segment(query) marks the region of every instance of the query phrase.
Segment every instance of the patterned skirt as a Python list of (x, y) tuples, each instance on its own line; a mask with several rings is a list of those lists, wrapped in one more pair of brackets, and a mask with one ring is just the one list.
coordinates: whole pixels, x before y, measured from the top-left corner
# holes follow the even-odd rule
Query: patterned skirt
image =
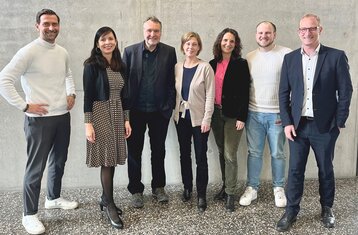
[(117, 98), (116, 100), (100, 101), (95, 101), (93, 104), (93, 114), (92, 118), (95, 135), (95, 143), (90, 143), (87, 139), (87, 148), (86, 163), (88, 167), (95, 167), (104, 166), (108, 167), (125, 164), (127, 154), (126, 153), (125, 130), (124, 121), (124, 117), (121, 100)]

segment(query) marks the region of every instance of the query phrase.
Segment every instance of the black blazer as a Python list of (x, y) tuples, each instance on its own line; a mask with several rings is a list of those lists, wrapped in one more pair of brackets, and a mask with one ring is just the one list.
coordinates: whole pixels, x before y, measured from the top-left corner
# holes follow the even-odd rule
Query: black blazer
[[(346, 118), (348, 119), (350, 102), (353, 90), (349, 70), (348, 59), (343, 51), (321, 45), (319, 52), (318, 57), (313, 84), (312, 97), (313, 95), (313, 105), (314, 119), (320, 133), (325, 133), (329, 131), (334, 127), (345, 127)], [(293, 125), (297, 128), (299, 124), (303, 107), (304, 91), (302, 59), (301, 48), (285, 55), (282, 68), (279, 91), (279, 97), (280, 113), (282, 120), (284, 126)]]
[[(93, 106), (93, 101), (105, 101), (109, 99), (109, 84), (106, 69), (104, 69), (95, 64), (85, 64), (83, 74), (83, 78), (84, 100), (84, 112), (92, 112)], [(121, 92), (122, 105), (124, 110), (128, 110), (128, 105), (126, 99), (125, 90), (125, 86)], [(122, 73), (122, 75), (124, 80), (126, 79)], [(126, 85), (126, 80), (125, 83)]]
[[(240, 121), (246, 122), (247, 118), (249, 101), (249, 93), (250, 75), (247, 61), (241, 57), (237, 59), (232, 59), (230, 60), (224, 77), (222, 95), (222, 111), (224, 115), (230, 118), (235, 118)], [(214, 59), (209, 62), (213, 69), (215, 74), (218, 61)]]
[[(155, 78), (155, 102), (158, 110), (162, 113), (165, 118), (169, 119), (175, 106), (175, 79), (174, 68), (177, 61), (175, 48), (162, 43), (157, 44), (157, 56)], [(126, 65), (126, 76), (128, 79), (128, 87), (129, 103), (130, 108), (131, 110), (137, 100), (140, 87), (140, 83), (142, 78), (142, 60), (144, 48), (144, 41), (130, 46), (124, 49), (123, 57), (123, 61)]]

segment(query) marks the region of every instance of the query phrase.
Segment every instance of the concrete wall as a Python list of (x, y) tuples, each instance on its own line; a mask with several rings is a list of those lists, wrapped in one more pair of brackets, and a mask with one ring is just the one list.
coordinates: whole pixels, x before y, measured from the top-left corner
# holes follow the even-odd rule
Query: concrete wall
[[(304, 13), (311, 12), (318, 14), (321, 18), (323, 29), (321, 41), (326, 45), (345, 50), (350, 61), (354, 90), (357, 91), (357, 22), (358, 3), (354, 0), (338, 1), (329, 0), (323, 1), (306, 0), (302, 1), (272, 0), (267, 1), (255, 0), (248, 1), (238, 0), (132, 0), (76, 0), (49, 1), (43, 0), (2, 0), (0, 7), (0, 70), (9, 62), (17, 50), (38, 36), (34, 26), (36, 12), (43, 8), (50, 8), (56, 11), (61, 18), (61, 31), (57, 41), (68, 50), (72, 60), (71, 64), (78, 94), (76, 106), (72, 112), (72, 132), (69, 156), (63, 183), (65, 187), (83, 187), (100, 186), (99, 177), (99, 169), (89, 169), (85, 164), (85, 139), (83, 117), (82, 63), (89, 55), (95, 32), (99, 27), (106, 25), (112, 27), (117, 33), (121, 50), (128, 45), (143, 40), (142, 29), (142, 22), (148, 15), (156, 15), (163, 23), (162, 41), (177, 48), (178, 60), (184, 58), (179, 50), (180, 38), (185, 31), (196, 31), (201, 35), (204, 45), (200, 57), (207, 61), (212, 58), (212, 45), (217, 34), (225, 27), (231, 27), (238, 30), (244, 46), (243, 55), (256, 48), (255, 37), (255, 27), (258, 22), (264, 20), (273, 21), (278, 27), (277, 43), (296, 49), (301, 45), (297, 33), (299, 19)], [(24, 113), (7, 104), (4, 99), (0, 97), (0, 189), (18, 189), (22, 187), (22, 181), (26, 159), (26, 146), (23, 130)], [(350, 116), (347, 122), (347, 128), (343, 130), (336, 145), (335, 170), (337, 177), (352, 177), (356, 175), (357, 167), (357, 95), (354, 91)], [(167, 154), (166, 158), (167, 184), (181, 183), (178, 146), (175, 129), (171, 121), (167, 141)], [(220, 182), (219, 163), (217, 157), (217, 149), (212, 135), (210, 135), (208, 155), (210, 182)], [(243, 137), (238, 151), (239, 163), (239, 179), (246, 180), (246, 162), (247, 152), (245, 135)], [(151, 178), (149, 152), (149, 145), (146, 141), (143, 156), (143, 179), (146, 184), (150, 183)], [(126, 185), (128, 181), (127, 176), (127, 165), (117, 167), (116, 185)], [(317, 168), (312, 153), (307, 168), (306, 177), (317, 178)], [(262, 179), (271, 179), (269, 154), (267, 148)]]

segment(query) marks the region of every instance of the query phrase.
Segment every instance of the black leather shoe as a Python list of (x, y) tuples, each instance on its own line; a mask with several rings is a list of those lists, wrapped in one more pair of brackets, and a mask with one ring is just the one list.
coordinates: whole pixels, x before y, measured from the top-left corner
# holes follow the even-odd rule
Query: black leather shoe
[(190, 190), (188, 189), (184, 189), (182, 196), (182, 201), (185, 202), (189, 201), (191, 198), (192, 194)]
[(112, 226), (117, 229), (123, 229), (123, 222), (119, 216), (118, 217), (117, 209), (114, 203), (112, 203), (105, 207), (105, 211), (109, 221)]
[[(100, 210), (103, 211), (104, 211), (104, 208), (108, 206), (107, 205), (103, 200), (101, 197), (101, 200), (99, 202)], [(115, 205), (118, 215), (122, 215), (123, 213), (121, 209), (116, 206)]]
[(225, 191), (225, 186), (223, 186), (218, 193), (214, 196), (214, 200), (226, 200), (224, 199), (228, 196), (227, 195)]
[(324, 227), (329, 228), (333, 228), (335, 225), (335, 218), (332, 209), (330, 207), (324, 206), (323, 208), (322, 206), (321, 218), (322, 224), (323, 222)]
[(285, 212), (282, 217), (278, 222), (276, 226), (276, 230), (280, 232), (284, 232), (289, 230), (292, 225), (296, 220), (296, 216)]
[(225, 207), (227, 212), (233, 212), (235, 209), (235, 196), (233, 195), (227, 195), (226, 199), (226, 203)]
[(197, 207), (199, 212), (201, 213), (205, 211), (207, 207), (207, 205), (206, 198), (200, 197), (199, 199), (198, 197), (198, 202)]

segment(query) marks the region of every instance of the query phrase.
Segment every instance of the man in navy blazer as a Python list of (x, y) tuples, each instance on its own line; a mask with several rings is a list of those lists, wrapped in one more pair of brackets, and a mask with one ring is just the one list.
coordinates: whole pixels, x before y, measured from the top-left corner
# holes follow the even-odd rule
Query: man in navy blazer
[(158, 18), (151, 16), (143, 23), (144, 41), (125, 48), (123, 55), (123, 60), (126, 65), (127, 90), (129, 99), (130, 111), (130, 122), (132, 129), (132, 134), (128, 140), (128, 175), (129, 179), (128, 190), (133, 195), (132, 202), (133, 207), (140, 208), (144, 206), (143, 199), (144, 184), (141, 181), (141, 161), (145, 132), (148, 125), (151, 150), (152, 178), (151, 184), (153, 196), (160, 202), (168, 202), (168, 197), (164, 189), (166, 181), (164, 165), (165, 151), (165, 143), (169, 122), (175, 103), (175, 85), (174, 68), (177, 61), (175, 48), (159, 42), (160, 41), (162, 25)]
[(279, 91), (279, 98), (280, 112), (286, 136), (289, 140), (290, 158), (286, 192), (287, 202), (285, 213), (278, 222), (276, 229), (280, 231), (287, 231), (295, 221), (300, 208), (300, 203), (303, 192), (305, 169), (310, 148), (314, 151), (319, 173), (319, 187), (321, 210), (321, 219), (325, 227), (330, 228), (334, 227), (335, 219), (332, 210), (334, 200), (335, 188), (333, 161), (335, 142), (349, 115), (349, 109), (352, 93), (352, 86), (347, 57), (343, 51), (327, 47), (319, 43), (319, 37), (322, 31), (319, 17), (312, 14), (306, 14), (301, 18), (298, 33), (302, 44), (301, 48), (286, 55), (283, 62)]

